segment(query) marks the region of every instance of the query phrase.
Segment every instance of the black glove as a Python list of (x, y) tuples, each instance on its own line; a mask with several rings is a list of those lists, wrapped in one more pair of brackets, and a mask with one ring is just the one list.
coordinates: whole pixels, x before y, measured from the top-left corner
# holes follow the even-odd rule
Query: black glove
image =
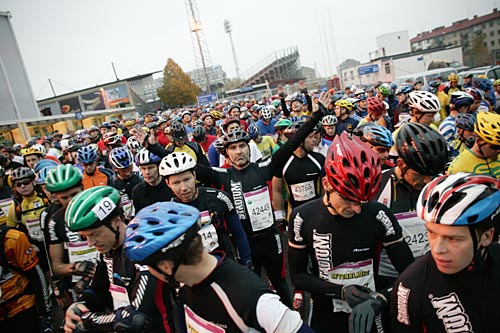
[(39, 318), (40, 320), (41, 333), (52, 333), (53, 331), (52, 321), (50, 316), (44, 316)]
[(115, 319), (113, 327), (113, 330), (117, 332), (126, 331), (143, 331), (149, 323), (148, 317), (143, 313), (135, 309), (133, 306), (130, 305), (119, 309), (115, 311)]
[(73, 271), (73, 275), (83, 276), (90, 277), (90, 278), (94, 275), (97, 264), (92, 261), (82, 261), (75, 264), (75, 270)]
[(371, 298), (370, 294), (372, 291), (368, 288), (358, 285), (346, 285), (348, 286), (343, 286), (341, 295), (342, 299), (348, 303), (351, 308), (368, 299)]
[(350, 316), (349, 317), (349, 327), (350, 333), (361, 333), (370, 332), (377, 316), (381, 313), (383, 305), (382, 300), (375, 298), (370, 298), (359, 304), (354, 307)]

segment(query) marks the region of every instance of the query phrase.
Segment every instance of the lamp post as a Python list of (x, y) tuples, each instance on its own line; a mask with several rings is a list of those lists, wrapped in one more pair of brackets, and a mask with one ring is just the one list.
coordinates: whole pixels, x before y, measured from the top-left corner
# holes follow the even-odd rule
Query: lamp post
[(233, 55), (235, 66), (236, 75), (239, 81), (240, 79), (241, 81), (239, 70), (239, 68), (236, 55), (233, 41), (232, 36), (232, 29), (230, 21), (226, 19), (223, 23), (224, 25), (224, 29), (225, 31), (229, 36), (230, 41)]

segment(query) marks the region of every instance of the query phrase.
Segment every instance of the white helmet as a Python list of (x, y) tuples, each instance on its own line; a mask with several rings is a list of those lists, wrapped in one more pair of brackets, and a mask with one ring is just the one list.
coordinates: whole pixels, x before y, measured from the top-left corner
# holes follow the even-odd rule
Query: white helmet
[(137, 140), (135, 137), (131, 136), (127, 139), (126, 147), (131, 151), (135, 150), (139, 150), (142, 146), (141, 145)]
[(413, 91), (409, 93), (409, 106), (417, 109), (423, 112), (437, 112), (441, 110), (441, 105), (439, 100), (436, 95), (426, 91)]
[(159, 172), (161, 176), (169, 176), (181, 173), (195, 168), (196, 164), (195, 160), (188, 154), (184, 152), (180, 152), (178, 153), (174, 152), (164, 157), (161, 161), (159, 167)]
[(273, 116), (272, 111), (268, 106), (265, 106), (260, 109), (261, 115), (264, 120), (268, 120), (272, 119)]
[(333, 126), (337, 125), (338, 121), (336, 117), (337, 116), (331, 115), (327, 115), (323, 117), (321, 122), (322, 126)]

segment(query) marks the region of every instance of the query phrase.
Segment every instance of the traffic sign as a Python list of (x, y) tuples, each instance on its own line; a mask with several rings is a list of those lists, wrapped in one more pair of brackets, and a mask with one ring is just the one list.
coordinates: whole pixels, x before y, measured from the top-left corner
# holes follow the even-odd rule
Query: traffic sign
[(81, 112), (75, 112), (75, 118), (79, 120), (82, 119), (83, 119), (83, 113)]

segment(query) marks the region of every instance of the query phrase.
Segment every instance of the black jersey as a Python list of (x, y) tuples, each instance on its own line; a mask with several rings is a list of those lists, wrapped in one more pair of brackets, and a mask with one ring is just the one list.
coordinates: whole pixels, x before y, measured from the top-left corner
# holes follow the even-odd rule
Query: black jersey
[(285, 330), (280, 332), (296, 332), (302, 323), (299, 314), (291, 311), (278, 301), (278, 296), (271, 292), (266, 284), (256, 275), (247, 269), (231, 261), (218, 258), (218, 263), (215, 269), (203, 281), (191, 287), (186, 285), (180, 289), (179, 296), (186, 314), (185, 319), (188, 332), (192, 332), (198, 319), (208, 321), (208, 325), (214, 325), (222, 328), (227, 332), (275, 332), (280, 322), (288, 322), (287, 327), (295, 327), (295, 329)]
[(163, 179), (157, 186), (152, 186), (143, 181), (134, 187), (132, 194), (133, 205), (136, 213), (138, 213), (141, 209), (150, 205), (157, 202), (164, 202), (172, 200), (174, 197), (174, 195), (170, 188), (167, 185)]
[(152, 276), (147, 267), (132, 263), (126, 256), (125, 252), (121, 246), (107, 254), (101, 256), (101, 260), (98, 264), (95, 274), (89, 286), (81, 296), (80, 301), (84, 301), (86, 306), (93, 312), (107, 312), (125, 305), (118, 304), (113, 298), (111, 290), (121, 289), (126, 290), (126, 294), (130, 303), (138, 310), (149, 316), (150, 320), (150, 324), (143, 332), (148, 332), (161, 333), (170, 331), (174, 331), (171, 295), (171, 289), (170, 285), (159, 280)]
[(499, 310), (496, 306), (500, 298), (500, 244), (494, 243), (487, 247), (488, 255), (485, 261), (470, 271), (466, 270), (453, 275), (442, 274), (438, 269), (430, 253), (422, 257), (404, 271), (396, 282), (392, 294), (391, 308), (393, 332), (430, 332), (434, 333), (447, 332), (472, 332), (476, 333), (489, 332), (500, 332)]
[(317, 199), (320, 195), (322, 187), (321, 182), (322, 172), (325, 158), (321, 153), (315, 152), (311, 152), (302, 158), (292, 155), (286, 163), (284, 167), (277, 171), (274, 176), (279, 178), (283, 178), (289, 197), (289, 202), (292, 209), (311, 200)]
[(377, 200), (386, 206), (394, 213), (402, 213), (416, 210), (416, 204), (421, 191), (416, 189), (403, 180), (398, 180), (395, 174), (395, 168), (394, 168), (383, 171), (380, 189), (376, 196)]

